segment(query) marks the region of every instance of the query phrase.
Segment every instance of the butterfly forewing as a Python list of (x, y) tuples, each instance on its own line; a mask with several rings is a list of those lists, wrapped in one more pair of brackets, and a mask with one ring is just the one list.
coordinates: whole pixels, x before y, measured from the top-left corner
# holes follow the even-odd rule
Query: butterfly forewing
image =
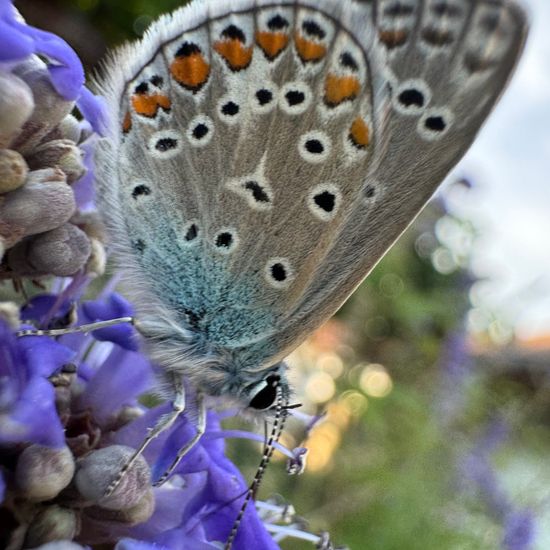
[(196, 2), (157, 24), (142, 44), (121, 53), (104, 87), (110, 95), (117, 126), (111, 129), (110, 144), (102, 147), (104, 197), (115, 204), (106, 208), (109, 225), (126, 260), (131, 264), (130, 282), (143, 293), (141, 312), (159, 309), (189, 332), (198, 352), (233, 356), (237, 363), (260, 368), (283, 356), (332, 315), (424, 205), (444, 177), (464, 153), (507, 82), (523, 44), (526, 24), (521, 12), (510, 1), (416, 0), (270, 2), (242, 0), (233, 2)]

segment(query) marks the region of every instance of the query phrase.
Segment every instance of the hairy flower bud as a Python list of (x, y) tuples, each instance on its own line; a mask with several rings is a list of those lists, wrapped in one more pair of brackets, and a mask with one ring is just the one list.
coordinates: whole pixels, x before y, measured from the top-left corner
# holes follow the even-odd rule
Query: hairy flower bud
[(103, 243), (96, 239), (90, 239), (91, 251), (85, 270), (86, 274), (92, 277), (98, 277), (104, 274), (105, 272), (107, 261), (107, 255)]
[(110, 522), (122, 523), (128, 525), (136, 525), (147, 521), (152, 515), (155, 509), (155, 499), (153, 491), (150, 487), (149, 489), (137, 504), (129, 508), (118, 510), (109, 509), (97, 506), (86, 508), (86, 515), (93, 519)]
[(52, 133), (52, 139), (60, 139), (69, 140), (74, 143), (78, 143), (81, 141), (81, 137), (82, 131), (80, 123), (71, 113), (62, 120), (58, 126)]
[(18, 328), (21, 322), (19, 312), (19, 308), (15, 302), (6, 301), (2, 301), (0, 304), (0, 319), (4, 320), (8, 325), (10, 327), (14, 330)]
[(149, 466), (141, 455), (125, 474), (115, 491), (109, 497), (105, 497), (109, 485), (120, 473), (123, 467), (133, 454), (134, 449), (120, 445), (114, 445), (93, 451), (78, 462), (75, 480), (76, 486), (82, 496), (88, 501), (96, 503), (103, 508), (111, 510), (122, 510), (129, 509), (137, 505), (150, 488), (151, 476)]
[(7, 249), (26, 236), (37, 234), (57, 228), (70, 219), (76, 208), (74, 196), (71, 189), (66, 183), (66, 177), (61, 170), (50, 168), (29, 173), (26, 184), (18, 189), (5, 195), (0, 203), (0, 236), (4, 237)]
[(83, 162), (83, 153), (74, 142), (66, 139), (58, 139), (51, 141), (47, 141), (37, 146), (27, 158), (27, 162), (30, 168), (34, 170), (43, 168), (54, 167), (61, 169), (67, 177), (67, 183), (72, 183), (80, 178), (85, 173), (86, 169)]
[(13, 147), (25, 155), (32, 152), (33, 148), (63, 120), (73, 109), (74, 103), (61, 97), (52, 85), (47, 65), (36, 56), (31, 56), (14, 68), (12, 72), (24, 80), (31, 89), (34, 98), (41, 98), (37, 101), (31, 116), (25, 123), (21, 132), (13, 143)]
[(27, 499), (37, 502), (49, 500), (56, 496), (71, 482), (75, 469), (74, 457), (68, 447), (56, 448), (45, 447), (37, 444), (33, 444), (26, 448), (18, 458), (15, 475), (17, 486)]
[(0, 89), (2, 92), (0, 95), (0, 147), (7, 147), (17, 135), (34, 110), (34, 101), (32, 92), (28, 85), (22, 80), (13, 74), (1, 72), (0, 75)]
[(16, 273), (21, 276), (40, 276), (50, 274), (61, 276), (69, 276), (74, 274), (84, 266), (90, 256), (91, 246), (86, 234), (74, 225), (67, 223), (60, 227), (25, 240), (14, 247), (7, 254), (7, 265)]
[(5, 149), (7, 150), (0, 150), (0, 194), (16, 190), (24, 184), (28, 171), (28, 166), (23, 157), (16, 151)]
[(25, 540), (25, 548), (35, 548), (39, 545), (54, 541), (71, 540), (77, 534), (78, 526), (78, 521), (76, 513), (72, 510), (57, 505), (53, 505), (47, 507), (39, 512), (33, 519), (28, 529)]

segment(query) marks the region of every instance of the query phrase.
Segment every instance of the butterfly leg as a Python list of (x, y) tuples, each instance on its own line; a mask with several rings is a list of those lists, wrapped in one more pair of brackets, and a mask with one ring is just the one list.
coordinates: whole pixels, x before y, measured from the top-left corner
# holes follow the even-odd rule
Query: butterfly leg
[(185, 389), (180, 377), (173, 375), (172, 384), (175, 391), (175, 396), (172, 405), (172, 410), (168, 413), (161, 416), (153, 427), (148, 432), (145, 438), (128, 461), (124, 465), (118, 473), (116, 477), (111, 483), (107, 489), (104, 496), (105, 498), (111, 495), (116, 489), (128, 471), (142, 454), (150, 443), (163, 432), (171, 427), (178, 417), (185, 409), (186, 402)]
[(171, 465), (164, 473), (154, 484), (154, 486), (159, 486), (163, 484), (173, 472), (182, 459), (197, 443), (205, 432), (206, 426), (206, 409), (203, 397), (200, 393), (197, 396), (198, 422), (197, 420), (196, 434), (188, 441), (184, 447), (180, 449), (177, 455)]
[(123, 317), (78, 326), (56, 329), (45, 330), (35, 329), (29, 329), (21, 330), (16, 333), (17, 337), (30, 336), (60, 336), (68, 334), (81, 332), (85, 333), (119, 324), (127, 323), (134, 324), (134, 317)]

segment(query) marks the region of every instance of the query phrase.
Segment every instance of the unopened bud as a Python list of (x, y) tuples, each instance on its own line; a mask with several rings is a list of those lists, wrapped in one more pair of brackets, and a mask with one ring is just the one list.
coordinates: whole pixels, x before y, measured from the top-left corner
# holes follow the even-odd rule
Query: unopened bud
[(33, 112), (34, 106), (34, 101), (32, 91), (26, 83), (15, 75), (3, 71), (0, 75), (0, 89), (2, 92), (0, 95), (0, 147), (3, 148), (9, 146)]
[(33, 148), (63, 120), (73, 110), (74, 102), (66, 100), (58, 94), (51, 82), (46, 64), (37, 57), (33, 55), (15, 67), (12, 72), (25, 81), (31, 89), (34, 98), (39, 98), (30, 117), (24, 125), (22, 130), (13, 143), (12, 148), (19, 150), (24, 155), (32, 153)]
[(17, 461), (15, 476), (17, 485), (26, 498), (31, 501), (40, 502), (52, 499), (60, 493), (70, 482), (74, 474), (75, 468), (74, 458), (68, 447), (54, 448), (33, 444), (23, 450)]
[(76, 487), (85, 500), (96, 503), (103, 508), (111, 510), (123, 510), (132, 508), (140, 502), (150, 488), (151, 476), (149, 466), (143, 457), (139, 456), (133, 465), (123, 476), (119, 484), (111, 496), (105, 497), (110, 484), (121, 474), (124, 467), (135, 452), (132, 448), (120, 445), (113, 445), (105, 448), (93, 451), (78, 462), (75, 479)]
[(54, 541), (71, 540), (77, 534), (78, 522), (75, 511), (55, 505), (52, 505), (40, 511), (33, 519), (27, 531), (25, 542), (25, 548), (35, 548), (40, 545)]
[(152, 489), (150, 488), (138, 503), (132, 507), (120, 510), (107, 509), (99, 506), (93, 506), (86, 509), (86, 515), (97, 520), (121, 523), (129, 526), (139, 524), (148, 520), (152, 515), (155, 509), (155, 497)]
[(28, 166), (23, 157), (16, 151), (6, 149), (4, 150), (0, 150), (0, 194), (16, 190), (24, 184), (28, 171)]
[(62, 120), (57, 129), (59, 133), (59, 138), (69, 140), (77, 144), (80, 142), (81, 132), (81, 128), (80, 123), (73, 115), (69, 114)]
[(70, 219), (76, 208), (75, 198), (71, 189), (66, 183), (66, 177), (61, 170), (50, 168), (29, 173), (26, 184), (18, 189), (5, 195), (0, 203), (0, 236), (4, 237), (7, 249), (26, 236), (45, 232), (60, 226)]
[(19, 308), (15, 302), (3, 301), (5, 302), (0, 302), (0, 319), (4, 320), (13, 330), (19, 328), (20, 322), (19, 312)]
[(29, 167), (34, 170), (51, 167), (55, 167), (61, 169), (65, 174), (67, 178), (67, 183), (72, 183), (82, 177), (86, 171), (83, 161), (82, 152), (74, 142), (66, 139), (57, 139), (52, 141), (47, 141), (35, 147), (30, 155), (27, 156), (27, 162)]
[(92, 238), (90, 241), (91, 245), (91, 253), (85, 268), (86, 274), (92, 277), (98, 277), (104, 274), (105, 272), (107, 260), (107, 255), (103, 243), (96, 239)]
[(85, 265), (91, 252), (91, 245), (85, 233), (72, 224), (68, 223), (60, 227), (24, 240), (9, 251), (7, 257), (7, 263), (10, 269), (19, 275), (24, 277), (48, 275), (65, 276), (72, 276)]

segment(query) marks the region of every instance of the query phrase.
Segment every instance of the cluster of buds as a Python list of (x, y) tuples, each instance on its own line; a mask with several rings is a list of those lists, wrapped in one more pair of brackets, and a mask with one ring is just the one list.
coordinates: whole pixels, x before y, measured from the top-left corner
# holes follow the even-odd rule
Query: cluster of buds
[[(60, 86), (58, 75), (52, 76), (59, 66), (52, 63), (47, 55), (39, 56), (41, 35), (30, 35), (36, 53), (19, 52), (18, 48), (3, 48), (0, 57), (0, 196), (0, 279), (30, 277), (34, 279), (47, 275), (70, 276), (84, 269), (91, 274), (103, 271), (104, 256), (100, 226), (93, 213), (84, 213), (89, 202), (92, 176), (86, 165), (90, 167), (95, 135), (88, 120), (79, 121), (74, 115), (76, 101), (83, 88), (77, 77), (83, 72), (80, 63), (67, 63), (68, 74), (61, 74), (62, 78), (77, 83), (67, 90)], [(14, 41), (16, 45), (25, 45), (32, 28), (25, 25), (10, 5), (9, 32), (3, 39)], [(63, 54), (68, 46), (61, 42), (58, 47)]]

